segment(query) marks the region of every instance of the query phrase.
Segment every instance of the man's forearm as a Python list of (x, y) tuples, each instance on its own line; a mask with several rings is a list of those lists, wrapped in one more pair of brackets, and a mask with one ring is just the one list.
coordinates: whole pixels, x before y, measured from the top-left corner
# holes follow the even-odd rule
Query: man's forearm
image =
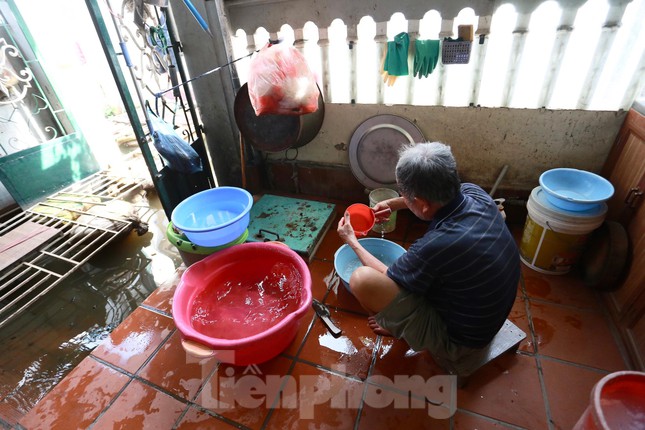
[(382, 273), (386, 273), (388, 267), (382, 262), (370, 253), (362, 246), (357, 242), (349, 245), (354, 251), (363, 265), (370, 267)]

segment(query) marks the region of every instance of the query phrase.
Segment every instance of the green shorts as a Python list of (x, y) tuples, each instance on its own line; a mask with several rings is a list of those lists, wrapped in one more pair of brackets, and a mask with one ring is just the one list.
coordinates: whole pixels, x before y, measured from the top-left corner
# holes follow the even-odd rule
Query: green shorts
[(402, 290), (385, 309), (375, 315), (376, 322), (383, 328), (390, 332), (394, 337), (405, 340), (414, 351), (428, 350), (436, 358), (442, 361), (456, 362), (478, 350), (457, 344), (450, 340), (445, 323), (437, 312), (423, 296)]

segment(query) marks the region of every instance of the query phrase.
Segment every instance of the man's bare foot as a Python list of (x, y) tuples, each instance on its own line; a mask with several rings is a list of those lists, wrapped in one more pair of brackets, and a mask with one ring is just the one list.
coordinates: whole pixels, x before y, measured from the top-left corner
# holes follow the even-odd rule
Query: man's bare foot
[(369, 326), (375, 334), (383, 336), (392, 337), (392, 334), (388, 331), (380, 326), (376, 321), (374, 317), (375, 316), (369, 316), (368, 319), (368, 324)]

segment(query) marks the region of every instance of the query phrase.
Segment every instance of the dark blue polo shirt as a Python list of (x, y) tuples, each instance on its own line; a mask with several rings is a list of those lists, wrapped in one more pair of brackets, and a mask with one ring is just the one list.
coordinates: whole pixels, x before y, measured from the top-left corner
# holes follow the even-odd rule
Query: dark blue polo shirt
[(461, 194), (437, 212), (424, 236), (411, 245), (408, 251), (389, 268), (387, 274), (403, 289), (423, 295), (438, 312), (447, 326), (448, 334), (454, 343), (479, 349), (489, 343), (503, 324), (510, 311), (516, 296), (520, 272), (520, 262), (517, 246), (496, 205), (488, 194), (476, 185), (465, 183), (461, 185)]

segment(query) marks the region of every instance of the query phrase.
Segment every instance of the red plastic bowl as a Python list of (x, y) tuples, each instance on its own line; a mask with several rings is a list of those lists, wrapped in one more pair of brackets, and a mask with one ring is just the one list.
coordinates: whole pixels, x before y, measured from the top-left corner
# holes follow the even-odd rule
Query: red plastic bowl
[(350, 215), (350, 222), (357, 237), (362, 237), (366, 236), (375, 224), (375, 217), (374, 213), (370, 207), (364, 204), (357, 203), (349, 206), (347, 209)]
[(310, 273), (306, 264), (300, 256), (283, 244), (267, 242), (240, 244), (216, 253), (192, 265), (184, 272), (174, 294), (172, 307), (173, 319), (182, 336), (182, 342), (187, 352), (200, 357), (214, 356), (223, 362), (238, 365), (244, 365), (261, 363), (275, 357), (290, 345), (296, 335), (301, 321), (312, 302)]

